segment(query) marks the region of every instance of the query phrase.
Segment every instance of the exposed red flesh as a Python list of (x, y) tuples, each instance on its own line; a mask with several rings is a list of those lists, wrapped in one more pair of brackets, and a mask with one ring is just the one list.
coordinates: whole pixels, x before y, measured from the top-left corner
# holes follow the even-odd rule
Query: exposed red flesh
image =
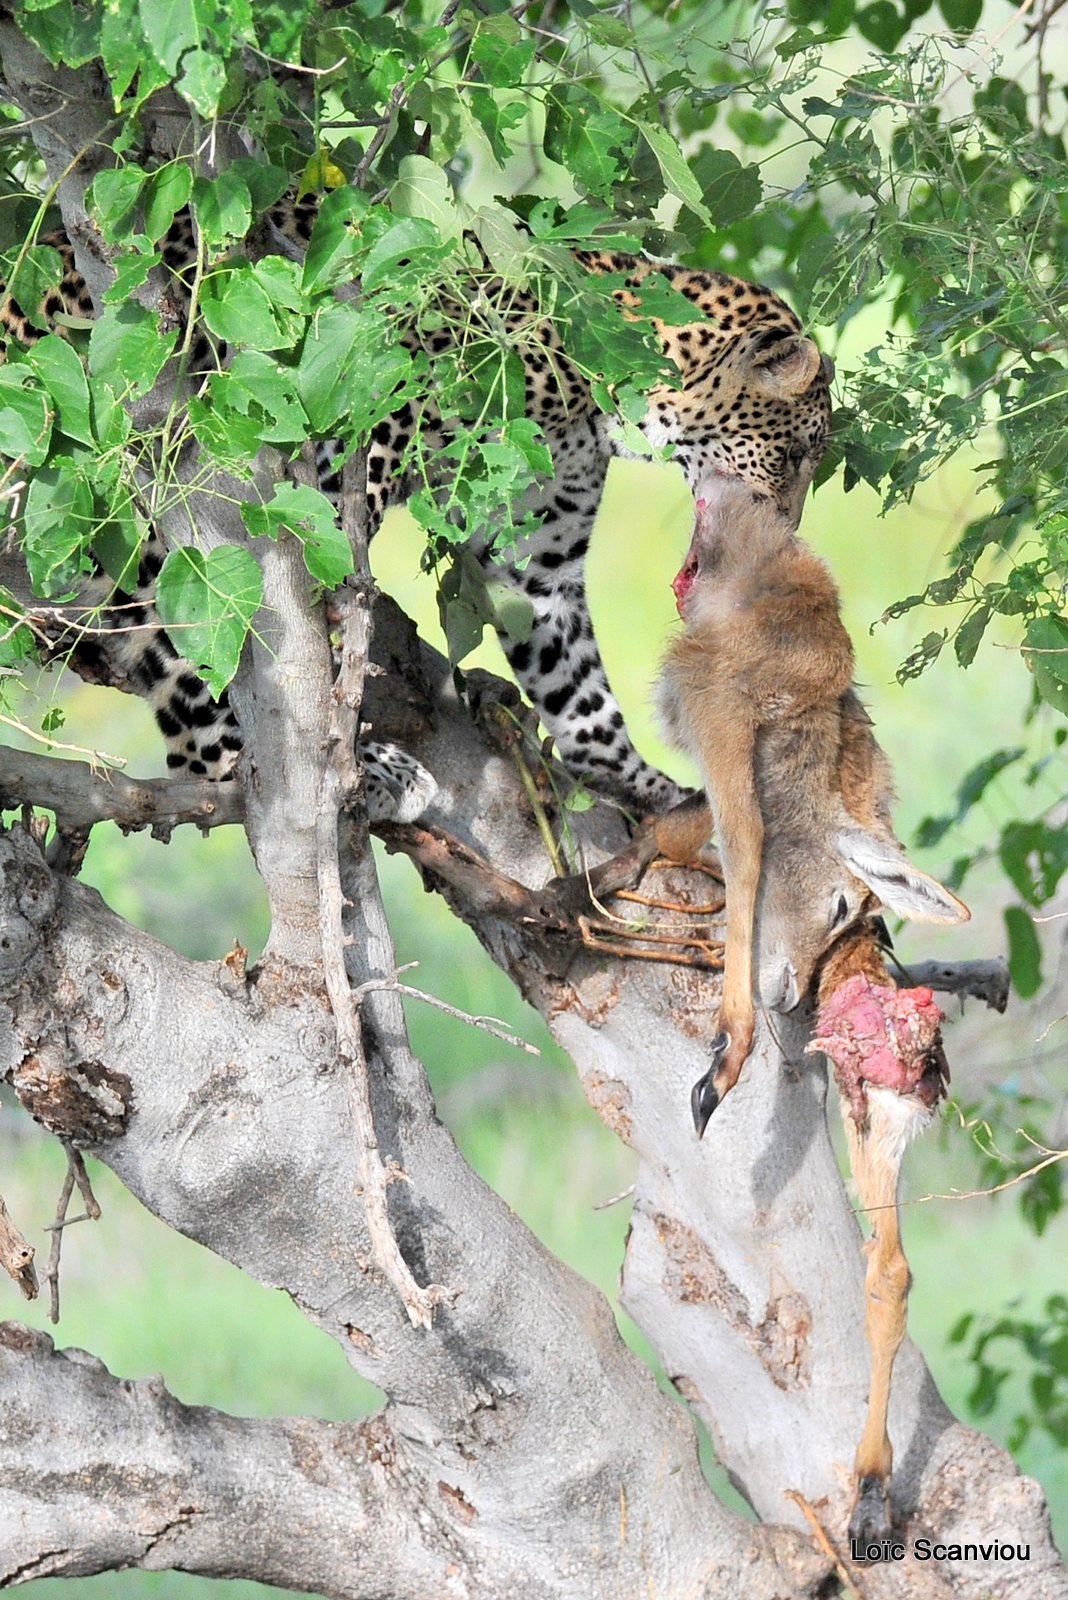
[(927, 987), (904, 989), (875, 984), (863, 974), (848, 978), (821, 1006), (809, 1052), (822, 1052), (832, 1060), (839, 1089), (849, 1102), (854, 1122), (860, 1127), (867, 1125), (867, 1084), (890, 1088), (903, 1096), (913, 1096), (924, 1105), (932, 1108), (944, 1094), (949, 1072), (942, 1046), (940, 1026), (944, 1016)]
[(672, 588), (676, 598), (677, 607), (681, 616), (684, 604), (695, 584), (698, 564), (696, 558), (688, 555), (683, 565), (672, 581)]

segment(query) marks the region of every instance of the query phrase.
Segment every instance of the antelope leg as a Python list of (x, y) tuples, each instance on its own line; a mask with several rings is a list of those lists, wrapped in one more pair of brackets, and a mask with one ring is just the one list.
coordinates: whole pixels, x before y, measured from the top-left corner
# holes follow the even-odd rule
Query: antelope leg
[(865, 1545), (888, 1537), (893, 1527), (889, 1491), (894, 1456), (886, 1425), (894, 1361), (905, 1332), (910, 1273), (901, 1243), (898, 1192), (901, 1164), (905, 1142), (880, 1126), (880, 1110), (873, 1104), (868, 1129), (858, 1133), (850, 1116), (846, 1117), (853, 1171), (862, 1204), (870, 1210), (873, 1232), (867, 1244), (866, 1295), (866, 1328), (871, 1357), (871, 1374), (866, 1421), (855, 1455), (857, 1493), (849, 1525), (849, 1537)]

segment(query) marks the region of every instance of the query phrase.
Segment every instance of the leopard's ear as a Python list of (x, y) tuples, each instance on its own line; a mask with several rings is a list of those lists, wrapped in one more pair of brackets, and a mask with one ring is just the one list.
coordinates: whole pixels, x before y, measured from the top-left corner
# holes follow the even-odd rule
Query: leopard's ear
[(778, 327), (754, 333), (745, 352), (749, 386), (775, 399), (786, 400), (804, 394), (819, 376), (828, 381), (833, 372), (833, 363), (823, 356), (811, 338)]

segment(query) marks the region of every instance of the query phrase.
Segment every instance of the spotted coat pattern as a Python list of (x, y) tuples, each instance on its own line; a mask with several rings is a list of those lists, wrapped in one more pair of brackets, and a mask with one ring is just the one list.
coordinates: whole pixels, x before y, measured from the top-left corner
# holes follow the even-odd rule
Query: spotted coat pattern
[[(554, 462), (553, 475), (529, 490), (519, 510), (538, 513), (539, 530), (521, 542), (503, 576), (525, 594), (533, 606), (534, 626), (526, 642), (502, 639), (509, 662), (572, 774), (639, 811), (664, 809), (680, 796), (675, 784), (645, 763), (631, 744), (594, 640), (585, 593), (585, 556), (611, 456), (624, 451), (610, 418), (598, 410), (585, 380), (568, 358), (551, 323), (540, 321), (534, 301), (510, 292), (505, 318), (528, 327), (517, 347), (524, 368), (527, 413), (540, 423)], [(591, 272), (625, 273), (624, 303), (638, 303), (644, 277), (658, 272), (694, 305), (694, 322), (685, 326), (656, 325), (666, 353), (678, 367), (678, 380), (653, 387), (642, 429), (651, 446), (669, 444), (691, 487), (718, 466), (775, 495), (794, 520), (828, 437), (830, 367), (786, 303), (769, 288), (720, 273), (695, 270), (607, 252), (579, 254), (579, 262)], [(218, 703), (163, 633), (150, 629), (152, 586), (162, 563), (162, 548), (154, 538), (145, 547), (136, 592), (110, 595), (126, 621), (143, 629), (125, 635), (119, 649), (123, 667), (151, 702), (166, 743), (169, 769), (214, 777), (230, 775), (241, 747), (240, 729), (225, 696)], [(367, 456), (367, 495), (372, 534), (390, 505), (405, 501), (413, 486), (403, 460), (418, 422), (425, 436), (434, 421), (406, 404), (374, 429)], [(369, 746), (364, 753), (372, 809), (405, 817), (417, 815), (434, 788), (423, 770), (393, 747)], [(280, 251), (297, 254), (309, 237), (316, 213), (315, 203), (288, 200), (273, 208), (267, 219)], [(92, 303), (65, 237), (49, 237), (64, 258), (65, 278), (41, 306), (49, 317), (62, 310), (92, 316)], [(196, 256), (189, 218), (179, 218), (163, 243), (164, 262), (178, 276)], [(318, 448), (319, 485), (332, 498), (340, 492), (339, 446), (327, 443)], [(26, 344), (41, 336), (9, 297), (0, 306), (0, 328)]]

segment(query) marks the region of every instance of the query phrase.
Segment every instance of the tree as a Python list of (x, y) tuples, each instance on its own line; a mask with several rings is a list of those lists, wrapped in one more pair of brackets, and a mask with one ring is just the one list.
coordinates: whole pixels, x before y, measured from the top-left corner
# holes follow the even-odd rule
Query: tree
[[(824, 305), (867, 214), (860, 206), (834, 241), (825, 200), (762, 210), (758, 170), (706, 142), (688, 158), (665, 122), (688, 137), (710, 128), (724, 101), (755, 144), (789, 117), (826, 36), (810, 16), (732, 54), (711, 49), (696, 11), (446, 10), (438, 19), (361, 4), (250, 14), (225, 5), (85, 7), (63, 0), (1, 21), (12, 189), (36, 194), (10, 262), (19, 303), (36, 306), (62, 268), (40, 231), (55, 200), (99, 315), (0, 373), (9, 489), (27, 476), (21, 560), (37, 594), (61, 599), (97, 559), (115, 576), (151, 524), (175, 549), (160, 581), (160, 607), (218, 686), (232, 680), (250, 765), (243, 785), (126, 781), (6, 753), (3, 795), (53, 812), (54, 838), (33, 822), (5, 835), (2, 979), (10, 1078), (22, 1103), (71, 1147), (99, 1154), (155, 1214), (293, 1298), (391, 1398), (361, 1425), (248, 1421), (190, 1408), (6, 1323), (3, 1333), (3, 1581), (145, 1566), (244, 1576), (333, 1595), (825, 1594), (847, 1584), (787, 1488), (839, 1530), (867, 1380), (857, 1233), (824, 1130), (824, 1080), (802, 1062), (800, 1031), (769, 1040), (699, 1149), (684, 1114), (716, 981), (699, 963), (679, 973), (583, 942), (573, 887), (550, 888), (538, 778), (500, 685), (458, 695), (454, 673), (369, 586), (356, 472), (342, 493), (342, 534), (312, 479), (306, 441), (336, 436), (358, 454), (377, 420), (428, 384), (466, 425), (415, 499), (442, 582), (454, 656), (495, 613), (493, 593), (474, 584), (456, 536), (488, 525), (515, 539), (514, 504), (543, 463), (518, 405), (507, 341), (469, 322), (465, 355), (420, 363), (397, 337), (405, 319), (456, 316), (469, 280), (477, 170), (532, 140), (535, 193), (477, 205), (478, 244), (508, 281), (531, 283), (602, 404), (630, 421), (661, 362), (647, 326), (615, 315), (610, 289), (572, 268), (568, 251), (619, 236), (705, 260), (718, 242), (797, 270), (804, 296)], [(599, 1113), (640, 1156), (623, 1297), (765, 1524), (756, 1530), (719, 1506), (701, 1479), (689, 1423), (622, 1346), (604, 1303), (546, 1253), (458, 1156), (405, 1041), (395, 961), (354, 789), (352, 754), (361, 717), (433, 771), (450, 827), (382, 825), (554, 1026)], [(72, 878), (82, 838), (101, 814), (142, 825), (244, 823), (271, 901), (272, 937), (255, 971), (190, 963), (129, 928)], [(898, 1493), (917, 1525), (948, 1545), (1003, 1535), (1030, 1547), (1029, 1593), (1067, 1593), (1040, 1495), (1001, 1451), (949, 1417), (912, 1347), (897, 1366)], [(902, 95), (900, 61), (805, 109), (805, 132), (830, 117), (811, 170), (878, 208), (879, 241), (920, 303), (924, 293), (878, 183), (874, 107)], [(869, 424), (845, 435), (847, 466), (906, 491), (916, 466), (900, 391), (858, 387)], [(304, 266), (239, 244), (296, 173), (327, 193)], [(1043, 360), (1034, 393), (1001, 353), (1030, 339), (1015, 307), (1003, 309), (975, 389), (1046, 417), (1059, 391)], [(627, 848), (625, 819), (583, 798), (563, 819), (575, 861), (594, 864)], [(913, 1563), (910, 1594), (1008, 1594), (1013, 1568)], [(184, 305), (155, 244), (190, 200), (202, 241)], [(187, 404), (182, 387), (200, 327), (238, 352)], [(1041, 597), (1060, 556), (1050, 547), (1023, 609), (1033, 651), (1060, 626)], [(927, 160), (942, 136), (931, 87), (894, 159)], [(950, 364), (984, 312), (961, 303)], [(330, 625), (312, 599), (350, 574)], [(667, 195), (681, 204), (670, 232), (647, 222)], [(870, 7), (867, 35), (891, 50), (886, 12)], [(693, 905), (693, 880), (667, 879), (667, 899)], [(901, 1578), (876, 1568), (864, 1591), (891, 1594)], [(9, 665), (31, 648), (26, 627), (8, 634)], [(1038, 687), (1056, 696), (1058, 642)], [(12, 608), (28, 586), (12, 563)], [(328, 628), (341, 648), (335, 689)]]

